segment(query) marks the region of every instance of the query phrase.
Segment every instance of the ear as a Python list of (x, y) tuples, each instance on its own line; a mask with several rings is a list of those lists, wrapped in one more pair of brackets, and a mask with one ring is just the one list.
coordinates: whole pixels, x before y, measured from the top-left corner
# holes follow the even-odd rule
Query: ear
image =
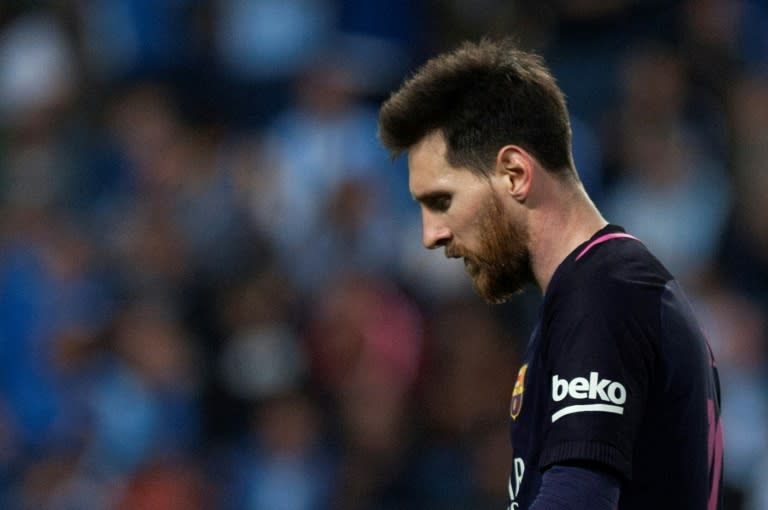
[(515, 145), (506, 145), (499, 150), (496, 159), (496, 173), (501, 179), (506, 192), (516, 200), (521, 203), (526, 200), (530, 192), (533, 178), (535, 163), (533, 157), (526, 151), (520, 147)]

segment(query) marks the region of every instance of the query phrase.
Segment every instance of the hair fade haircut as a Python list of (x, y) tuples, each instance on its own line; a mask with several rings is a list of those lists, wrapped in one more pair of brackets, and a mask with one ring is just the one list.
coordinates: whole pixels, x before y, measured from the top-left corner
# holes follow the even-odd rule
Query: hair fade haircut
[(446, 160), (454, 167), (466, 167), (476, 173), (487, 175), (493, 167), (498, 150), (506, 144), (518, 145), (533, 155), (548, 171), (564, 175), (576, 175), (571, 153), (571, 129), (564, 95), (539, 56), (520, 50), (509, 38), (496, 41), (485, 39), (479, 42), (466, 42), (454, 50), (437, 56), (428, 61), (409, 78), (383, 104), (379, 113), (379, 139), (395, 159), (433, 131), (440, 130), (445, 138), (447, 149)]

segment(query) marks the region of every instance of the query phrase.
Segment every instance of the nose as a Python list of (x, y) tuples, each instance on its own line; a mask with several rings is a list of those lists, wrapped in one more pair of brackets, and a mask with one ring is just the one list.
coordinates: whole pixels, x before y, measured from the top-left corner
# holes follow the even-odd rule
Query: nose
[(446, 245), (452, 236), (451, 230), (441, 221), (434, 216), (426, 212), (422, 216), (423, 245), (428, 249), (432, 249)]

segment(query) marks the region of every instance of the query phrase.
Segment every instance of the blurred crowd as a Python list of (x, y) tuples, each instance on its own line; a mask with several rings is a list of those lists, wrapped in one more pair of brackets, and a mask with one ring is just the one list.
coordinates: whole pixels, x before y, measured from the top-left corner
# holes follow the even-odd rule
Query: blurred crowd
[(393, 87), (426, 58), (467, 38), (510, 35), (545, 56), (568, 98), (573, 120), (575, 160), (583, 181), (606, 217), (641, 238), (684, 283), (719, 361), (723, 399), (728, 510), (768, 510), (768, 211), (768, 5), (761, 0), (546, 0), (541, 2), (433, 0), (3, 0), (0, 6), (0, 507), (11, 510), (196, 509), (253, 510), (376, 510), (504, 508), (510, 461), (507, 411), (515, 373), (541, 298), (534, 289), (506, 305), (491, 308), (475, 297), (461, 266), (421, 247), (419, 212), (409, 197), (405, 161), (392, 162), (376, 140), (377, 107)]

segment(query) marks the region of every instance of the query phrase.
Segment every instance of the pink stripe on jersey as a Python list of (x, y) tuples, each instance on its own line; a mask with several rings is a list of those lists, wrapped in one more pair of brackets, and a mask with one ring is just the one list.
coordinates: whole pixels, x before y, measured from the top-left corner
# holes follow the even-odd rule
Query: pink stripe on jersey
[(576, 262), (581, 258), (591, 249), (595, 246), (602, 243), (612, 239), (621, 238), (627, 238), (637, 240), (634, 236), (624, 233), (612, 233), (610, 234), (606, 234), (596, 239), (587, 245), (579, 254), (576, 258)]
[(708, 461), (710, 473), (710, 491), (707, 510), (717, 510), (719, 499), (719, 491), (721, 472), (723, 464), (723, 438), (722, 429), (719, 417), (716, 414), (713, 400), (709, 399), (707, 403), (708, 419), (709, 424), (708, 443)]
[(718, 494), (720, 487), (720, 474), (723, 467), (723, 429), (720, 424), (720, 417), (715, 414), (715, 403), (711, 400), (707, 400), (707, 418), (709, 421), (709, 434), (707, 434), (707, 460), (709, 464), (710, 483), (709, 492), (709, 500), (707, 504), (707, 510), (717, 510)]

